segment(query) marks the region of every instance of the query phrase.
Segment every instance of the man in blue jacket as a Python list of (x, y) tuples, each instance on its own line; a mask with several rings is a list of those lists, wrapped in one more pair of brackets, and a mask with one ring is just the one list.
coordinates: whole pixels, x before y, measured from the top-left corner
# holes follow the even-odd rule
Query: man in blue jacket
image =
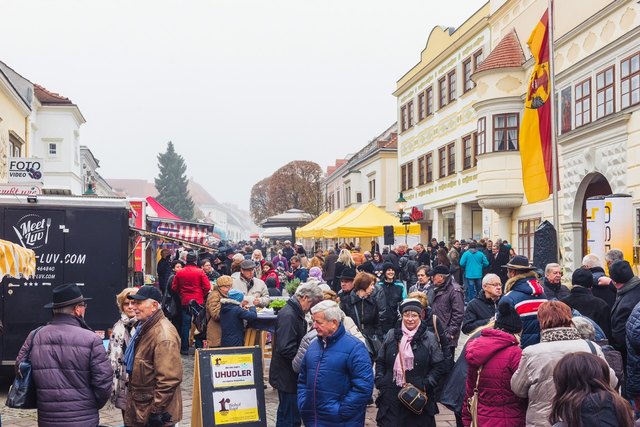
[(467, 304), (472, 301), (481, 290), (483, 273), (483, 269), (489, 266), (489, 262), (483, 252), (478, 250), (476, 242), (470, 242), (466, 251), (462, 255), (460, 261), (460, 265), (464, 270), (464, 276), (465, 298)]
[(311, 342), (303, 360), (298, 380), (298, 406), (304, 425), (311, 426), (347, 426), (360, 427), (364, 425), (367, 402), (371, 397), (374, 385), (372, 365), (367, 349), (361, 341), (346, 332), (342, 322), (344, 314), (335, 302), (326, 299), (314, 306), (311, 310), (315, 328), (318, 334), (317, 338)]

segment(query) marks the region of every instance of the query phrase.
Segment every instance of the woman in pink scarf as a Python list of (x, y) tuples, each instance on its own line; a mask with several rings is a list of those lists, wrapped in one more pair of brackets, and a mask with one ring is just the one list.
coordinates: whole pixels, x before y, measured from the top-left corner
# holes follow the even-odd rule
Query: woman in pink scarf
[[(376, 420), (379, 427), (413, 426), (436, 427), (435, 416), (438, 412), (435, 400), (434, 389), (440, 378), (446, 374), (446, 365), (438, 339), (428, 328), (428, 323), (421, 321), (422, 305), (418, 299), (408, 298), (401, 303), (400, 310), (402, 314), (401, 326), (388, 332), (376, 360), (375, 384), (380, 392), (376, 402), (378, 410)], [(416, 415), (403, 405), (397, 397), (402, 385), (410, 383), (427, 393), (429, 400), (421, 415)]]

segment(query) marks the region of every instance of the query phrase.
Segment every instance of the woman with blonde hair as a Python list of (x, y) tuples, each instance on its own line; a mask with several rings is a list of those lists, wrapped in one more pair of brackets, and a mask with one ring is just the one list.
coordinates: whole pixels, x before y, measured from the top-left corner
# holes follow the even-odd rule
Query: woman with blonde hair
[(116, 303), (120, 313), (120, 319), (113, 325), (111, 334), (109, 338), (109, 343), (107, 353), (114, 372), (113, 383), (113, 387), (110, 399), (110, 404), (122, 410), (124, 420), (124, 413), (127, 403), (127, 376), (126, 367), (123, 361), (124, 357), (124, 353), (130, 341), (132, 331), (137, 322), (135, 315), (135, 309), (134, 300), (126, 298), (129, 295), (137, 293), (138, 288), (133, 287), (122, 290), (116, 297)]
[(340, 277), (342, 274), (344, 269), (347, 268), (355, 269), (356, 266), (350, 251), (347, 249), (342, 249), (339, 254), (337, 260), (335, 264), (335, 274), (331, 289), (338, 293), (341, 288), (340, 283)]

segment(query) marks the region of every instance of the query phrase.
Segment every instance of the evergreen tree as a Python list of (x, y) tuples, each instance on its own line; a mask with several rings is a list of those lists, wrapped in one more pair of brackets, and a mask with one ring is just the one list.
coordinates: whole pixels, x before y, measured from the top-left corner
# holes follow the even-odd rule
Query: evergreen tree
[(172, 212), (184, 220), (192, 220), (194, 215), (194, 204), (188, 190), (188, 180), (186, 176), (186, 165), (182, 156), (176, 153), (173, 143), (169, 140), (166, 152), (158, 154), (157, 158), (158, 160), (159, 174), (155, 181), (155, 186), (158, 192), (157, 200)]

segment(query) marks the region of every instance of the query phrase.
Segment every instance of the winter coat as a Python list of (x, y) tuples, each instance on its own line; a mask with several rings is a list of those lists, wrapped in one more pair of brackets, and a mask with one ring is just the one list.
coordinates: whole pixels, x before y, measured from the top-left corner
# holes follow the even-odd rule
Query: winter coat
[(453, 281), (453, 277), (450, 275), (442, 286), (430, 286), (427, 291), (427, 296), (429, 301), (429, 305), (432, 309), (434, 314), (442, 321), (445, 326), (447, 339), (452, 347), (456, 347), (458, 342), (460, 331), (464, 316), (464, 293), (461, 287)]
[(508, 279), (506, 268), (501, 267), (509, 262), (509, 251), (501, 245), (497, 254), (493, 255), (490, 265), (489, 272), (498, 275), (500, 278), (502, 283), (505, 284)]
[(384, 334), (391, 329), (395, 328), (398, 317), (400, 303), (407, 297), (406, 286), (399, 280), (394, 280), (394, 282), (380, 281), (376, 285), (381, 293), (384, 294), (384, 299), (386, 303), (384, 319), (382, 319), (382, 333)]
[(468, 250), (463, 253), (460, 259), (460, 266), (465, 270), (464, 278), (471, 279), (481, 279), (483, 276), (483, 268), (488, 267), (489, 263), (486, 257), (482, 252), (472, 248)]
[(266, 282), (268, 278), (272, 278), (274, 279), (276, 284), (275, 285), (277, 289), (280, 289), (281, 285), (277, 271), (275, 269), (271, 269), (266, 273), (262, 274), (260, 279), (266, 284)]
[(487, 324), (491, 318), (492, 318), (496, 315), (498, 303), (489, 298), (487, 298), (484, 291), (481, 291), (467, 306), (464, 315), (462, 326), (462, 332), (466, 334), (470, 333), (479, 327)]
[(274, 266), (274, 269), (277, 269), (279, 261), (283, 263), (282, 268), (286, 271), (288, 271), (289, 267), (288, 259), (287, 258), (283, 256), (277, 255), (276, 257), (272, 258), (272, 262)]
[(287, 261), (290, 261), (291, 257), (294, 256), (294, 251), (293, 247), (289, 246), (289, 247), (284, 246), (286, 247), (283, 247), (282, 252), (283, 256), (285, 257)]
[(68, 314), (54, 314), (51, 322), (40, 329), (34, 337), (34, 330), (30, 333), (19, 352), (16, 362), (16, 369), (26, 356), (27, 352), (32, 348), (30, 355), (33, 379), (36, 386), (38, 423), (39, 427), (89, 427), (97, 426), (99, 422), (99, 411), (108, 401), (112, 388), (113, 371), (102, 341), (94, 332), (89, 329), (84, 320)]
[(626, 366), (626, 391), (629, 397), (633, 397), (640, 396), (640, 302), (634, 308), (626, 324), (627, 363)]
[(371, 398), (374, 383), (371, 361), (365, 345), (359, 340), (346, 332), (344, 325), (340, 324), (336, 332), (328, 337), (315, 339), (311, 342), (303, 360), (298, 378), (297, 397), (298, 406), (303, 423), (308, 426), (331, 426), (360, 427), (364, 425), (367, 403)]
[(592, 393), (583, 400), (580, 409), (580, 416), (582, 427), (618, 427), (621, 423), (618, 418), (611, 394)]
[[(524, 426), (527, 407), (527, 399), (520, 398), (512, 392), (510, 384), (511, 378), (518, 367), (522, 352), (518, 341), (513, 335), (498, 329), (488, 328), (481, 331), (480, 337), (471, 341), (467, 346), (465, 355), (468, 365), (468, 373), (466, 383), (466, 402), (474, 393), (478, 369), (482, 367), (478, 389), (478, 427), (509, 427)], [(463, 423), (466, 427), (471, 425), (471, 416), (468, 409), (468, 405), (463, 405)]]
[(569, 288), (566, 286), (561, 284), (553, 284), (549, 282), (545, 277), (543, 283), (543, 287), (547, 300), (561, 300), (569, 296), (570, 292)]
[(361, 330), (363, 334), (369, 337), (376, 337), (380, 340), (382, 340), (387, 330), (383, 331), (383, 324), (386, 319), (384, 318), (386, 309), (383, 292), (379, 292), (379, 298), (372, 294), (365, 298), (359, 297), (356, 292), (351, 292), (347, 297), (342, 307), (345, 314), (356, 322), (357, 327)]
[(144, 427), (152, 413), (169, 413), (172, 419), (164, 425), (172, 425), (180, 421), (182, 417), (182, 400), (180, 387), (183, 377), (183, 371), (180, 353), (180, 338), (175, 328), (159, 309), (142, 324), (136, 339), (134, 364), (129, 379), (128, 402), (124, 417), (124, 424), (133, 427)]
[(221, 346), (222, 331), (221, 330), (220, 320), (221, 300), (223, 297), (216, 284), (206, 299), (205, 307), (207, 311), (208, 320), (207, 327), (207, 333), (206, 335), (208, 348), (219, 347)]
[(435, 416), (438, 412), (435, 395), (435, 388), (441, 378), (447, 373), (446, 362), (436, 338), (432, 332), (428, 331), (427, 322), (422, 321), (411, 342), (411, 346), (414, 357), (414, 368), (405, 372), (405, 380), (427, 393), (429, 399), (421, 415), (416, 415), (404, 406), (397, 397), (400, 388), (394, 381), (393, 369), (402, 335), (401, 328), (394, 329), (388, 332), (376, 360), (375, 369), (375, 383), (379, 393), (376, 403), (378, 410), (376, 417), (377, 425), (381, 427), (388, 427), (435, 426)]
[(304, 267), (300, 267), (295, 270), (292, 271), (292, 279), (299, 279), (301, 283), (305, 283), (308, 279), (309, 275), (308, 270)]
[(580, 286), (573, 285), (569, 295), (561, 300), (563, 302), (573, 309), (577, 310), (580, 314), (589, 318), (596, 322), (607, 336), (608, 338), (611, 334), (610, 327), (610, 319), (611, 321), (610, 309), (606, 302), (593, 296), (590, 289)]
[(386, 254), (382, 254), (384, 263), (385, 262), (391, 262), (394, 266), (394, 268), (397, 272), (399, 268), (399, 262), (400, 256), (395, 250), (391, 250), (390, 252)]
[(270, 303), (270, 299), (268, 289), (264, 281), (255, 277), (248, 283), (241, 275), (233, 278), (232, 288), (241, 291), (252, 304), (255, 298), (259, 299), (258, 307), (267, 307)]
[[(586, 340), (582, 339), (560, 339), (553, 341), (544, 340), (540, 343), (527, 347), (523, 351), (519, 366), (511, 379), (511, 388), (516, 395), (522, 398), (528, 398), (529, 402), (526, 417), (526, 427), (549, 427), (548, 418), (551, 408), (551, 403), (555, 393), (555, 388), (553, 380), (553, 370), (564, 355), (577, 352), (592, 352)], [(578, 337), (577, 331), (573, 328), (554, 328), (543, 331), (543, 335), (552, 332), (562, 332), (561, 330), (573, 331), (572, 334)], [(611, 387), (616, 386), (617, 380), (614, 372), (610, 369)], [(598, 344), (593, 344), (597, 355), (605, 360), (603, 353)]]
[(257, 319), (257, 315), (256, 308), (252, 306), (248, 309), (241, 307), (241, 303), (233, 299), (225, 298), (220, 299), (221, 306), (220, 311), (220, 326), (222, 331), (221, 346), (224, 347), (244, 346), (244, 333), (245, 327), (244, 320), (248, 321)]
[(293, 370), (292, 362), (296, 355), (302, 339), (307, 332), (307, 323), (305, 319), (305, 315), (295, 295), (289, 299), (284, 307), (280, 310), (276, 321), (275, 332), (272, 338), (272, 358), (269, 370), (269, 384), (274, 388), (280, 391), (288, 393), (296, 393), (297, 389), (297, 373)]
[(505, 286), (506, 294), (502, 297), (501, 302), (507, 302), (516, 309), (520, 316), (523, 324), (523, 330), (521, 340), (521, 347), (524, 348), (530, 345), (538, 343), (540, 338), (540, 328), (537, 313), (538, 307), (543, 303), (547, 301), (543, 292), (543, 288), (537, 280), (535, 272), (530, 271), (515, 276), (509, 279)]
[[(313, 328), (304, 336), (301, 342), (296, 355), (292, 363), (293, 370), (297, 373), (299, 373), (305, 355), (311, 343), (317, 336), (317, 331)], [(366, 345), (366, 342), (364, 337), (354, 322), (349, 316), (345, 316), (342, 323), (347, 333), (354, 336)]]
[(336, 277), (336, 263), (338, 258), (338, 254), (333, 253), (326, 255), (325, 261), (323, 267), (323, 276), (329, 285)]
[(126, 408), (127, 396), (127, 386), (128, 376), (124, 362), (124, 353), (130, 341), (132, 329), (137, 321), (135, 317), (131, 318), (121, 312), (121, 317), (114, 325), (109, 340), (109, 345), (107, 351), (110, 363), (114, 372), (113, 381), (113, 387), (110, 399), (111, 404), (115, 407), (123, 410)]
[(164, 293), (167, 287), (168, 279), (172, 272), (172, 268), (169, 255), (168, 257), (162, 258), (158, 261), (157, 266), (158, 285), (160, 290)]
[(411, 285), (417, 283), (417, 271), (419, 267), (419, 263), (412, 257), (409, 256), (407, 261), (402, 271), (403, 279), (407, 284), (407, 285)]
[(626, 323), (633, 309), (640, 300), (640, 277), (634, 276), (631, 280), (618, 289), (616, 300), (611, 311), (611, 329), (610, 344), (617, 350), (621, 352), (624, 360), (626, 360)]
[(617, 290), (611, 281), (605, 286), (599, 285), (598, 282), (600, 277), (606, 277), (603, 267), (594, 267), (589, 269), (593, 275), (593, 281), (592, 292), (594, 296), (603, 300), (612, 308), (615, 302)]
[(204, 297), (208, 294), (211, 289), (211, 283), (202, 269), (192, 264), (187, 264), (184, 268), (176, 272), (172, 284), (171, 289), (181, 296), (181, 306), (187, 306), (192, 299), (201, 305), (204, 303)]

